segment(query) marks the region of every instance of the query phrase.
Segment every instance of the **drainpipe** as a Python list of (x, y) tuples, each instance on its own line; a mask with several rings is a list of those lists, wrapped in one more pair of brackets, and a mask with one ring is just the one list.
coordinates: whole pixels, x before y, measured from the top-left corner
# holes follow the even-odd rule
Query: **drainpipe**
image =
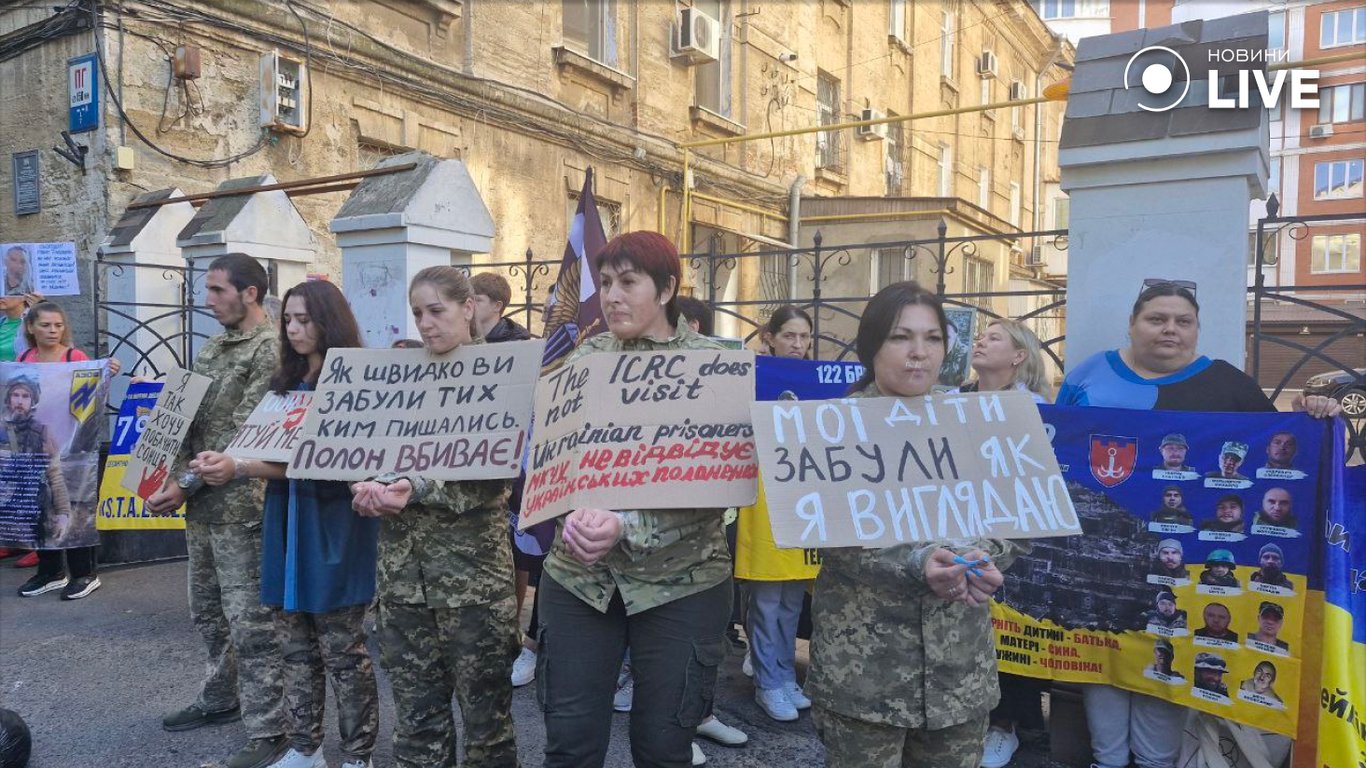
[[(1033, 231), (1043, 230), (1044, 203), (1041, 198), (1043, 185), (1042, 178), (1043, 139), (1045, 102), (1035, 106), (1034, 156)], [(1046, 62), (1037, 75), (1035, 93), (1039, 95), (1043, 93), (1045, 73), (1062, 59), (1063, 38), (1059, 35), (1054, 34), (1055, 44)]]
[[(794, 249), (800, 247), (799, 238), (799, 230), (801, 218), (800, 209), (801, 191), (807, 178), (802, 174), (798, 174), (791, 186), (789, 192), (788, 231), (788, 242), (790, 247)], [(796, 270), (789, 269), (788, 282), (788, 296), (791, 298), (796, 296), (797, 279)]]

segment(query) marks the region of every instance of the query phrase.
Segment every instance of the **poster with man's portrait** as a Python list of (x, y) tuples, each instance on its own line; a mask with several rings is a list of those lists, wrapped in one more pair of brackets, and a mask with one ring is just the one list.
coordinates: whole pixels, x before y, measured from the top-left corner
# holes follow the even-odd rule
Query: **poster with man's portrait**
[(939, 383), (948, 386), (957, 387), (972, 377), (970, 365), (972, 347), (974, 342), (977, 313), (976, 308), (954, 307), (944, 307), (951, 329), (943, 365), (940, 372)]
[(96, 545), (95, 511), (98, 499), (100, 421), (104, 416), (109, 380), (107, 360), (60, 363), (0, 363), (0, 546), (36, 549), (61, 549)]
[(76, 250), (74, 242), (49, 242), (45, 243), (0, 243), (0, 296), (21, 296), (27, 294), (39, 294), (46, 296), (80, 295)]

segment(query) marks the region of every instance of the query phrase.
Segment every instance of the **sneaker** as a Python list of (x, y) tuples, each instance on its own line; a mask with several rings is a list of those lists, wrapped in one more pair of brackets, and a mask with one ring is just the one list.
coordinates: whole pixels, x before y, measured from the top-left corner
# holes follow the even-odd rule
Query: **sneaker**
[(725, 631), (726, 636), (734, 651), (741, 652), (748, 650), (748, 646), (746, 642), (740, 638), (738, 629), (733, 625)]
[(240, 719), (241, 714), (240, 707), (235, 706), (230, 709), (210, 712), (200, 708), (196, 703), (165, 716), (162, 721), (164, 730), (175, 732), (190, 730), (208, 725), (231, 722)]
[(535, 680), (536, 673), (537, 653), (529, 648), (523, 647), (519, 655), (513, 662), (511, 676), (511, 683), (513, 687), (519, 687), (529, 684)]
[(18, 594), (25, 597), (32, 597), (66, 587), (69, 579), (62, 573), (50, 575), (39, 573), (30, 578), (19, 587)]
[(746, 654), (742, 666), (742, 673), (746, 676), (751, 678), (754, 676), (754, 672), (751, 654)]
[(768, 689), (756, 688), (755, 699), (760, 708), (772, 719), (782, 722), (788, 722), (797, 720), (799, 716), (797, 709), (788, 698), (784, 690), (780, 689)]
[(700, 747), (696, 742), (692, 742), (691, 745), (692, 751), (691, 762), (691, 766), (701, 766), (705, 765), (707, 761), (707, 757), (702, 751)]
[(373, 768), (373, 764), (370, 760), (362, 761), (356, 760), (358, 761), (349, 761), (342, 764), (341, 768)]
[(633, 679), (630, 674), (629, 667), (625, 667), (623, 674), (623, 679), (619, 677), (618, 687), (613, 700), (613, 707), (616, 712), (627, 712), (631, 711), (633, 702)]
[(985, 736), (983, 757), (980, 764), (982, 768), (1002, 768), (1009, 764), (1020, 744), (1018, 736), (1014, 732), (992, 726)]
[(723, 746), (732, 747), (744, 746), (748, 741), (748, 736), (743, 731), (725, 724), (715, 717), (711, 717), (696, 728), (696, 734), (700, 736)]
[(289, 743), (287, 737), (281, 735), (273, 737), (251, 739), (245, 746), (225, 762), (224, 768), (268, 768), (274, 764), (289, 751)]
[(93, 575), (78, 578), (71, 582), (64, 588), (60, 597), (63, 600), (77, 600), (85, 597), (102, 586), (101, 582), (98, 577)]
[(21, 569), (25, 568), (36, 567), (39, 562), (37, 551), (30, 551), (14, 562), (13, 567)]
[(804, 693), (803, 689), (794, 681), (787, 683), (783, 690), (789, 700), (797, 710), (803, 710), (808, 709), (812, 706), (812, 702)]
[(322, 749), (317, 749), (311, 754), (304, 754), (291, 747), (279, 760), (271, 764), (269, 768), (328, 768)]

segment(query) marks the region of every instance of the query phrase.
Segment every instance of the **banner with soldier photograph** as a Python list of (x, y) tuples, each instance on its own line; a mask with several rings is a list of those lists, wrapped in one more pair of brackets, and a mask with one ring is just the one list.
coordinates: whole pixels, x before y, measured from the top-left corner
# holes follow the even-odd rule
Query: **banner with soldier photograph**
[(1293, 736), (1297, 727), (1306, 607), (1310, 585), (1313, 541), (1325, 495), (1319, 471), (1325, 440), (1324, 424), (1301, 414), (1213, 414), (1041, 406), (1085, 536), (1035, 540), (1033, 551), (1010, 566), (992, 611), (1002, 672), (1081, 683), (1105, 683), (1164, 699), (1270, 731)]
[(106, 360), (60, 363), (0, 363), (0, 391), (3, 395), (3, 414), (0, 418), (0, 546), (39, 549), (60, 549), (89, 546), (99, 542), (94, 518), (98, 494), (100, 426), (107, 397), (108, 371)]

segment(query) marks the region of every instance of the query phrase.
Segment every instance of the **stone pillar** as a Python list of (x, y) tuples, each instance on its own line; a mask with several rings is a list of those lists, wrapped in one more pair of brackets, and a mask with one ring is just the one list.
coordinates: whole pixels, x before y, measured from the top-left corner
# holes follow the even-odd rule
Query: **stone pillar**
[(438, 158), (423, 152), (412, 152), (384, 159), (377, 167), (384, 168), (413, 164), (413, 169), (363, 179), (329, 224), (342, 252), (342, 286), (359, 323), (367, 347), (386, 348), (399, 338), (418, 338), (409, 307), (406, 290), (414, 274), (427, 267), (442, 265), (469, 265), (473, 254), (489, 252), (494, 231), (493, 220), (464, 164), (460, 160)]
[[(1249, 241), (1247, 212), (1250, 200), (1263, 197), (1269, 168), (1269, 122), (1265, 108), (1211, 109), (1207, 105), (1209, 69), (1224, 75), (1255, 65), (1210, 62), (1210, 51), (1265, 48), (1267, 25), (1265, 12), (1089, 38), (1080, 41), (1059, 151), (1063, 189), (1071, 195), (1066, 362), (1070, 369), (1098, 351), (1127, 346), (1128, 316), (1146, 278), (1195, 281), (1201, 310), (1200, 353), (1242, 367), (1244, 358)], [(1139, 108), (1170, 105), (1186, 84), (1180, 65), (1175, 67), (1176, 80), (1166, 94), (1149, 94), (1139, 84), (1143, 72), (1150, 63), (1170, 64), (1172, 56), (1159, 52), (1145, 53), (1133, 61), (1125, 89), (1124, 68), (1138, 51), (1156, 44), (1176, 51), (1190, 68), (1190, 89), (1172, 110), (1155, 112)]]
[[(185, 329), (182, 316), (176, 311), (183, 303), (183, 270), (185, 261), (176, 242), (178, 234), (196, 214), (190, 202), (180, 202), (152, 207), (127, 209), (99, 247), (100, 259), (109, 265), (96, 274), (96, 278), (106, 280), (104, 325), (107, 348), (121, 363), (126, 374), (156, 377), (178, 363), (182, 335)], [(172, 188), (145, 193), (136, 197), (133, 204), (155, 202), (184, 196), (180, 189)]]
[[(222, 331), (221, 325), (203, 308), (205, 299), (204, 278), (209, 264), (218, 256), (235, 252), (246, 253), (261, 262), (271, 276), (270, 292), (279, 297), (291, 287), (305, 280), (309, 266), (315, 258), (319, 244), (293, 203), (282, 189), (211, 198), (179, 233), (177, 240), (192, 274), (191, 301), (197, 309), (192, 319), (192, 355), (197, 353), (204, 340)], [(277, 183), (273, 175), (264, 175), (230, 180), (219, 184), (218, 191), (238, 190)]]

